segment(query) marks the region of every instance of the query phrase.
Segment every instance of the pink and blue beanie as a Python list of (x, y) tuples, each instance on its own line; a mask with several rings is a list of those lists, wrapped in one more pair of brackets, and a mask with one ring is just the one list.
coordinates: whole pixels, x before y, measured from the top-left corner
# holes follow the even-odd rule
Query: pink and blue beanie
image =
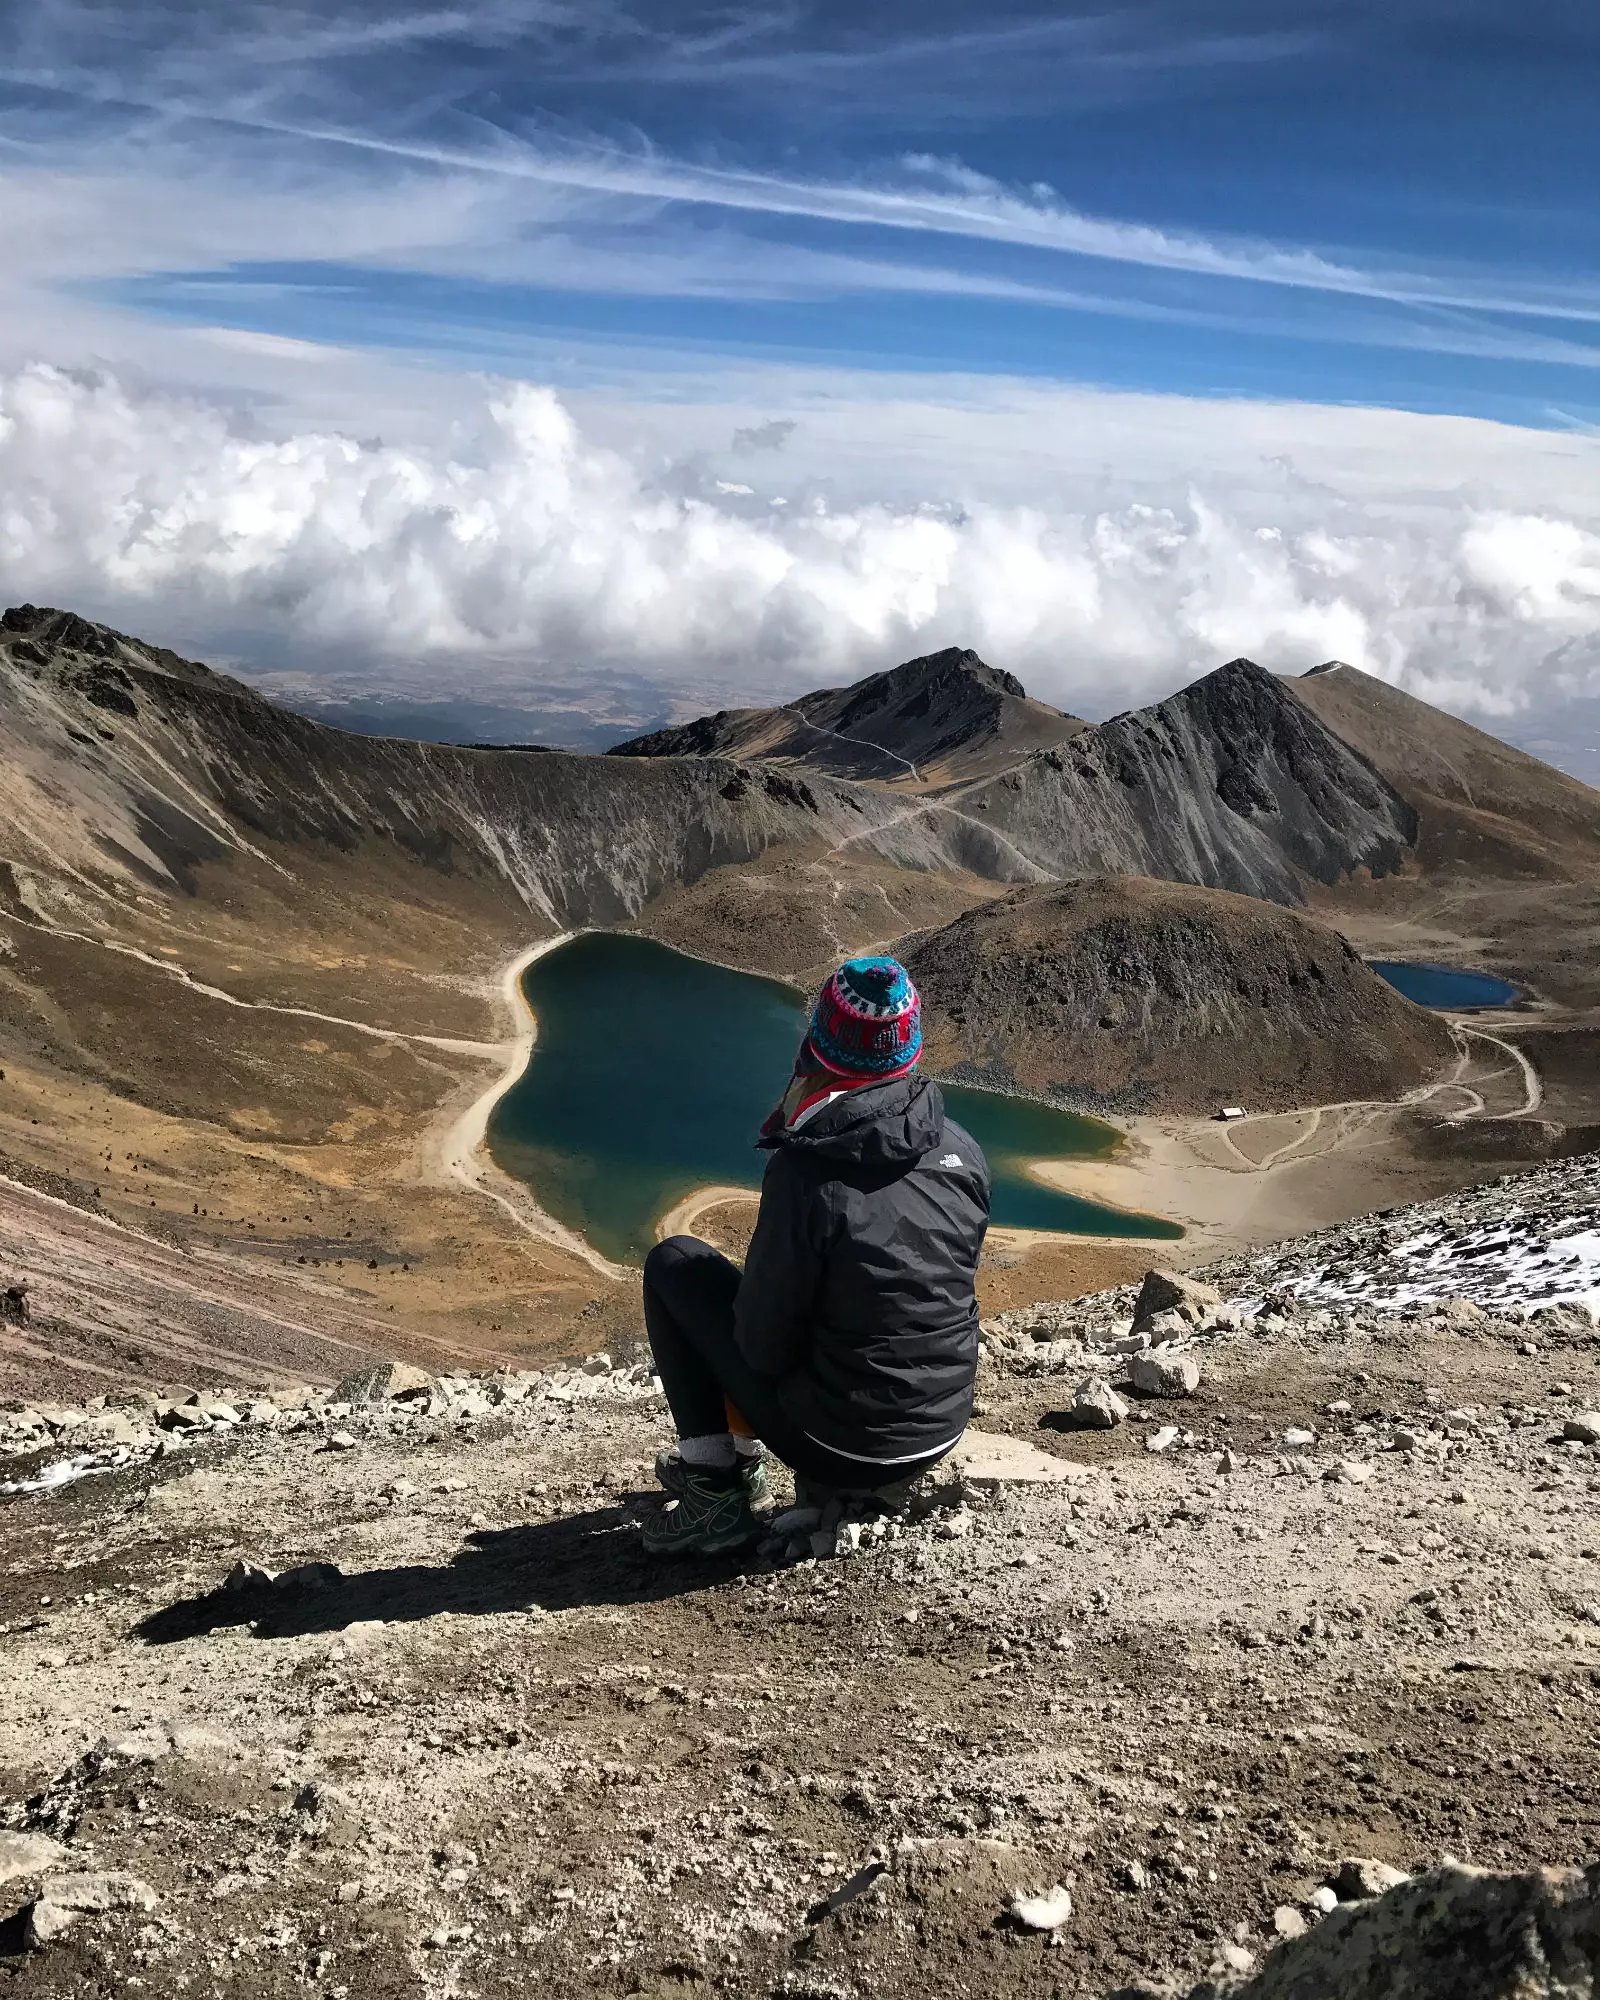
[(844, 1078), (882, 1080), (903, 1074), (917, 1063), (922, 1049), (920, 997), (903, 966), (892, 957), (861, 957), (846, 962), (825, 983), (813, 1009), (808, 1037), (810, 1049), (822, 1067)]

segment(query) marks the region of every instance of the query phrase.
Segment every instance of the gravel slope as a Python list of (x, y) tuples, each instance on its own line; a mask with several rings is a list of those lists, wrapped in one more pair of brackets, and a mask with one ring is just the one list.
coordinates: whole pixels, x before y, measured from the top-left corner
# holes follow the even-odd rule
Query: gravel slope
[[(1600, 1450), (1577, 1434), (1600, 1394), (1590, 1270), (1528, 1275), (1532, 1248), (1594, 1231), (1600, 1164), (1589, 1158), (1330, 1233), (1215, 1272), (1232, 1309), (1154, 1325), (1204, 1370), (1197, 1394), (1177, 1402), (1122, 1392), (1134, 1416), (1107, 1432), (1065, 1428), (1080, 1380), (1127, 1380), (1128, 1290), (989, 1323), (981, 1423), (1059, 1460), (1065, 1478), (978, 1488), (947, 1481), (923, 1515), (850, 1560), (647, 1567), (634, 1533), (663, 1416), (646, 1377), (626, 1369), (423, 1386), (421, 1402), (360, 1409), (288, 1392), (243, 1420), (128, 1409), (6, 1418), (11, 1482), (80, 1450), (125, 1460), (69, 1485), (0, 1498), (0, 1632), (10, 1679), (0, 1718), (0, 1824), (65, 1849), (9, 1848), (0, 1992), (274, 1993), (859, 1996), (1108, 1994), (1140, 1981), (1244, 1975), (1293, 1923), (1316, 1924), (1315, 1890), (1351, 1854), (1410, 1870), (1449, 1855), (1497, 1868), (1591, 1860), (1600, 1832)], [(42, 1950), (22, 1951), (23, 1911), (65, 1869), (135, 1876), (155, 1906), (85, 1912)], [(1448, 1229), (1460, 1251), (1440, 1282), (1495, 1309), (1409, 1300), (1415, 1242)], [(1074, 1907), (1055, 1932), (1026, 1932), (1005, 1915), (1015, 1893), (1061, 1887)], [(1361, 1306), (1315, 1295), (1332, 1267), (1372, 1276)], [(327, 1568), (223, 1589), (236, 1563)]]

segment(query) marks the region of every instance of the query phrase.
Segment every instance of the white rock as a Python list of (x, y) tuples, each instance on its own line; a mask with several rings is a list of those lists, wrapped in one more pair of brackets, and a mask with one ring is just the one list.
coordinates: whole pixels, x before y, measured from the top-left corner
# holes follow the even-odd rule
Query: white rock
[(1289, 1428), (1282, 1435), (1281, 1442), (1284, 1449), (1290, 1451), (1302, 1451), (1316, 1445), (1316, 1432), (1301, 1428)]
[(61, 1935), (79, 1914), (112, 1911), (152, 1911), (159, 1901), (156, 1892), (139, 1877), (114, 1871), (50, 1876), (44, 1881), (41, 1894), (26, 1914), (25, 1939), (30, 1948), (41, 1949)]
[(1274, 1930), (1278, 1936), (1288, 1940), (1304, 1936), (1308, 1927), (1304, 1914), (1291, 1904), (1279, 1905), (1274, 1911), (1272, 1921)]
[(1201, 1380), (1200, 1363), (1193, 1356), (1167, 1345), (1160, 1345), (1132, 1357), (1130, 1373), (1135, 1388), (1144, 1394), (1167, 1398), (1189, 1397), (1195, 1393)]
[(25, 1877), (39, 1875), (59, 1866), (68, 1851), (58, 1842), (43, 1834), (20, 1832), (2, 1832), (0, 1836), (0, 1884)]
[(1128, 1413), (1127, 1405), (1102, 1378), (1088, 1378), (1075, 1391), (1072, 1413), (1073, 1422), (1080, 1428), (1110, 1430), (1124, 1421)]
[(1012, 1902), (1009, 1909), (1013, 1919), (1027, 1929), (1039, 1932), (1054, 1931), (1070, 1919), (1073, 1912), (1072, 1896), (1065, 1887), (1058, 1885), (1046, 1893), (1038, 1895), (1017, 1895)]
[(334, 1432), (328, 1437), (325, 1448), (330, 1451), (341, 1452), (356, 1448), (357, 1440), (349, 1431), (339, 1430)]
[(1563, 1425), (1563, 1437), (1568, 1440), (1580, 1442), (1589, 1445), (1600, 1445), (1600, 1412), (1585, 1412), (1566, 1419)]
[(1338, 1907), (1339, 1899), (1337, 1893), (1331, 1886), (1323, 1885), (1315, 1889), (1307, 1899), (1307, 1905), (1323, 1915), (1329, 1914)]
[(1406, 1873), (1375, 1859), (1360, 1857), (1350, 1857), (1341, 1861), (1329, 1884), (1342, 1902), (1365, 1900), (1379, 1896), (1411, 1879)]
[(1353, 1459), (1340, 1459), (1324, 1475), (1325, 1480), (1340, 1483), (1359, 1485), (1369, 1482), (1373, 1476), (1374, 1469), (1371, 1464)]
[(973, 1487), (994, 1488), (1016, 1483), (1078, 1483), (1090, 1478), (1089, 1468), (1044, 1451), (1023, 1439), (969, 1429), (946, 1460)]
[(1169, 1425), (1161, 1427), (1146, 1440), (1145, 1447), (1148, 1452), (1159, 1453), (1166, 1451), (1179, 1441), (1181, 1434), (1178, 1427)]

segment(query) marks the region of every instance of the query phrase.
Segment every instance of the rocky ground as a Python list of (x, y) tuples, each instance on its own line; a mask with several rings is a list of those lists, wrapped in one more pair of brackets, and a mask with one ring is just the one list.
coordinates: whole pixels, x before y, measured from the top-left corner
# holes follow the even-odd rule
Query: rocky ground
[[(766, 1555), (650, 1566), (636, 1537), (665, 1413), (638, 1355), (493, 1378), (395, 1373), (229, 1401), (188, 1389), (0, 1416), (0, 1882), (0, 1993), (458, 1995), (1060, 1996), (1221, 1986), (1274, 1994), (1401, 1989), (1329, 1984), (1389, 1908), (1406, 1933), (1452, 1925), (1484, 1885), (1449, 1869), (1367, 1903), (1399, 1871), (1593, 1863), (1600, 1840), (1600, 1162), (1589, 1158), (1322, 1234), (1201, 1275), (1009, 1314), (986, 1324), (978, 1446), (891, 1523), (789, 1521)], [(1566, 1876), (1498, 1888), (1505, 1937), (1565, 1938), (1594, 1990), (1594, 1878)]]

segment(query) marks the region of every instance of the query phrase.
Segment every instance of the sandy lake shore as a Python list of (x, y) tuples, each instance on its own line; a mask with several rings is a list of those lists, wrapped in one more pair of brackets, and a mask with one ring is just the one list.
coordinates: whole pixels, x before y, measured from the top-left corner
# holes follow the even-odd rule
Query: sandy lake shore
[(576, 933), (562, 932), (523, 948), (499, 969), (496, 979), (497, 995), (513, 1022), (513, 1037), (501, 1045), (505, 1059), (498, 1077), (461, 1109), (449, 1109), (430, 1149), (430, 1164), (447, 1178), (498, 1203), (526, 1232), (579, 1258), (604, 1277), (619, 1281), (627, 1274), (537, 1204), (529, 1191), (497, 1166), (486, 1150), (487, 1128), (495, 1106), (524, 1073), (537, 1039), (537, 1022), (521, 985), (524, 974), (539, 958), (570, 941)]

